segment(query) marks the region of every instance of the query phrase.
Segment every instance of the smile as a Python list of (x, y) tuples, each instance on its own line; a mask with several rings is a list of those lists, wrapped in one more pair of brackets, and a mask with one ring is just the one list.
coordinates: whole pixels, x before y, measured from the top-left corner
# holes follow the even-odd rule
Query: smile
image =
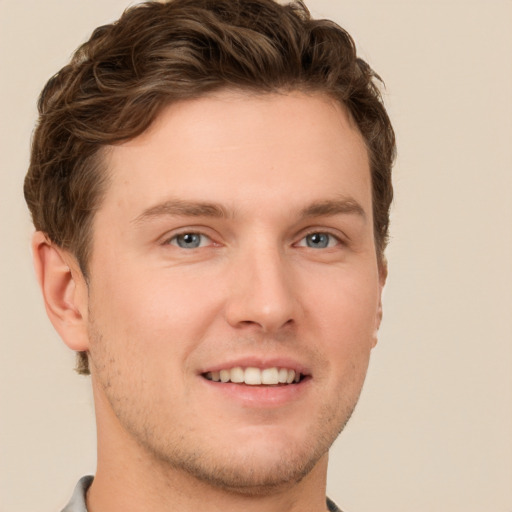
[(235, 367), (230, 369), (223, 369), (219, 371), (206, 372), (203, 376), (208, 380), (215, 382), (244, 384), (249, 385), (279, 385), (299, 383), (303, 377), (302, 374), (292, 369), (273, 367), (262, 369), (254, 367), (249, 367), (245, 368), (239, 367)]

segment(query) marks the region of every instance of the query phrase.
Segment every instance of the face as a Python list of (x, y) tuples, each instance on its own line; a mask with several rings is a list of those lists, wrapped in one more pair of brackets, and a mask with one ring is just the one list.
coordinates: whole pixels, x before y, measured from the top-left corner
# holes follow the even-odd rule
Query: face
[(361, 135), (342, 107), (328, 98), (297, 93), (254, 96), (229, 91), (169, 106), (146, 134), (109, 150), (106, 160), (112, 178), (103, 202), (94, 219), (87, 322), (91, 370), (96, 396), (99, 438), (107, 431), (122, 433), (125, 445), (135, 446), (146, 460), (153, 460), (213, 484), (241, 491), (297, 481), (326, 459), (326, 452), (350, 416), (359, 395), (380, 318), (381, 277), (377, 263), (372, 226), (371, 185), (367, 153)]

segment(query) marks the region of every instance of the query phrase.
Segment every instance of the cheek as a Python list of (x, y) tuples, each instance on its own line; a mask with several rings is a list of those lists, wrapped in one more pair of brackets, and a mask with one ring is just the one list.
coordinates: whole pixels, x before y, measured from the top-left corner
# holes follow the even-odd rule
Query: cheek
[(330, 334), (327, 339), (337, 338), (335, 333), (339, 333), (339, 337), (346, 345), (360, 345), (362, 341), (372, 337), (375, 329), (379, 309), (380, 293), (380, 288), (377, 277), (368, 279), (368, 271), (358, 274), (348, 270), (344, 272), (334, 273), (325, 277), (321, 283), (317, 281), (317, 286), (310, 287), (309, 296), (309, 308), (313, 311), (323, 329), (327, 330)]
[(311, 293), (310, 307), (315, 313), (316, 322), (312, 325), (319, 348), (325, 354), (328, 367), (325, 373), (331, 380), (331, 385), (345, 390), (349, 396), (358, 395), (365, 377), (371, 351), (374, 345), (374, 334), (377, 320), (380, 291), (377, 279), (369, 280), (362, 274), (347, 272), (345, 276), (341, 273), (324, 282), (323, 293), (318, 286), (315, 293)]
[(181, 380), (184, 362), (193, 348), (189, 337), (191, 322), (185, 315), (190, 314), (190, 307), (182, 297), (175, 295), (173, 288), (140, 275), (124, 276), (112, 274), (103, 279), (99, 285), (91, 289), (91, 313), (89, 325), (91, 335), (90, 353), (97, 379), (102, 385), (113, 406), (122, 414), (129, 414), (124, 404), (134, 403), (136, 408), (148, 401), (156, 408), (170, 400), (182, 389)]
[(185, 277), (182, 279), (174, 273), (162, 271), (155, 276), (148, 273), (123, 271), (118, 269), (101, 276), (91, 288), (91, 296), (90, 301), (92, 318), (97, 328), (107, 340), (112, 349), (122, 353), (119, 357), (143, 360), (162, 357), (163, 360), (173, 360), (170, 355), (181, 361), (202, 337), (202, 333), (211, 315), (213, 299), (206, 290), (200, 294), (196, 285)]

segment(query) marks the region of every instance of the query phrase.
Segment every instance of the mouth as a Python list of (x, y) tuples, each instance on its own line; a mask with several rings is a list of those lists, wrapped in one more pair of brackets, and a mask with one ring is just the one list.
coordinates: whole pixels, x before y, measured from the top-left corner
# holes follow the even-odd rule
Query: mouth
[(300, 383), (308, 376), (292, 369), (281, 367), (270, 367), (266, 368), (246, 367), (237, 366), (237, 367), (222, 369), (218, 371), (209, 371), (202, 374), (205, 379), (213, 382), (226, 383), (230, 383), (253, 386), (287, 386)]

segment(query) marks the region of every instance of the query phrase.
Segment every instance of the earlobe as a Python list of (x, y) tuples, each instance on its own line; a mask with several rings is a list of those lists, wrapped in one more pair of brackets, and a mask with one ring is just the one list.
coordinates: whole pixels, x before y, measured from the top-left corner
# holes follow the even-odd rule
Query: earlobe
[(387, 262), (383, 255), (382, 259), (379, 263), (379, 293), (377, 309), (376, 314), (376, 318), (375, 327), (372, 338), (372, 349), (376, 346), (378, 339), (378, 333), (382, 320), (383, 315), (382, 300), (382, 295), (387, 276), (388, 271)]
[(372, 337), (372, 347), (373, 349), (376, 345), (378, 341), (378, 333), (382, 319), (382, 302), (380, 297), (376, 315), (376, 319), (375, 328)]
[(76, 351), (88, 351), (87, 320), (87, 286), (75, 258), (67, 251), (53, 244), (43, 232), (36, 232), (33, 237), (32, 245), (35, 270), (42, 292), (47, 314), (54, 327), (68, 347)]

